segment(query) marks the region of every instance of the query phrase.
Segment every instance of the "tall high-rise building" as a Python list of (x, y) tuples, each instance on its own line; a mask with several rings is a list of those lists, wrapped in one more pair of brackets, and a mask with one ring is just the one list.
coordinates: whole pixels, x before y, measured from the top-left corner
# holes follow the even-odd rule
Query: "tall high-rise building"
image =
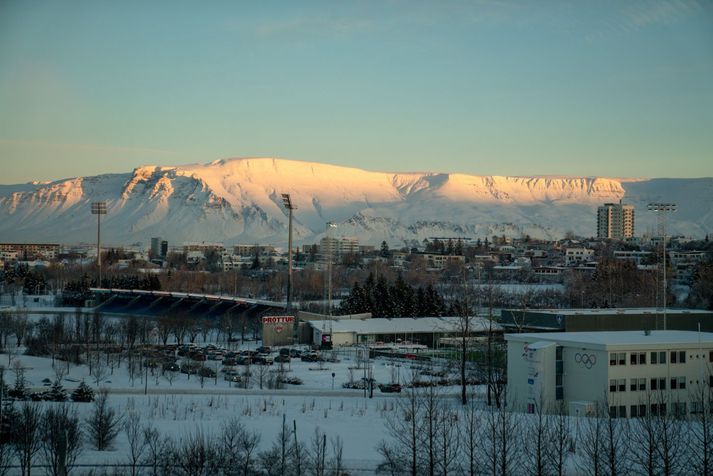
[(618, 203), (607, 203), (602, 206), (598, 207), (597, 220), (597, 238), (620, 239), (630, 238), (634, 236), (634, 206), (622, 204), (621, 201)]
[(159, 258), (161, 255), (161, 237), (152, 237), (151, 240), (151, 245), (150, 249), (152, 257), (155, 258)]

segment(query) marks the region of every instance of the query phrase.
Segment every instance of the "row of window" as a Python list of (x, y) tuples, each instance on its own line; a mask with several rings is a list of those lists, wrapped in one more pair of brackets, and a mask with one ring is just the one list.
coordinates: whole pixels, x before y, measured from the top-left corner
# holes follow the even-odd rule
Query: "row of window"
[[(667, 364), (667, 353), (670, 357), (670, 364), (686, 363), (686, 351), (657, 351), (648, 353), (650, 364)], [(627, 352), (613, 352), (609, 354), (609, 366), (622, 366), (627, 365)], [(647, 352), (631, 352), (629, 355), (629, 365), (645, 365), (647, 362)], [(713, 351), (711, 351), (711, 359), (713, 359)]]
[[(647, 391), (647, 378), (633, 378), (629, 380), (629, 391)], [(626, 379), (610, 379), (609, 384), (609, 391), (613, 393), (618, 392), (624, 392), (627, 390)], [(679, 390), (686, 389), (686, 379), (683, 375), (679, 377), (670, 377), (670, 390)], [(667, 378), (650, 378), (649, 390), (666, 390), (667, 384)], [(713, 377), (711, 377), (711, 381), (713, 384)]]
[[(651, 415), (658, 415), (662, 416), (666, 415), (667, 409), (666, 403), (654, 403), (647, 406), (646, 404), (631, 405), (629, 408), (629, 416), (633, 418), (640, 417), (645, 417), (649, 410)], [(675, 402), (670, 405), (672, 414), (679, 417), (684, 417), (687, 413), (687, 406), (686, 402)], [(611, 417), (616, 418), (627, 418), (627, 408), (623, 405), (619, 406), (610, 406), (609, 411)], [(702, 408), (702, 402), (692, 402), (691, 412), (695, 413), (697, 408)]]

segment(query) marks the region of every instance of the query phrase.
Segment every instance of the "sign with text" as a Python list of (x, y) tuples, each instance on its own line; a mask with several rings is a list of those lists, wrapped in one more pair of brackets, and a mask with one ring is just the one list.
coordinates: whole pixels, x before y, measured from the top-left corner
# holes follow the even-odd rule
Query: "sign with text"
[(279, 346), (292, 344), (295, 319), (294, 316), (262, 316), (262, 327), (263, 345), (268, 346)]

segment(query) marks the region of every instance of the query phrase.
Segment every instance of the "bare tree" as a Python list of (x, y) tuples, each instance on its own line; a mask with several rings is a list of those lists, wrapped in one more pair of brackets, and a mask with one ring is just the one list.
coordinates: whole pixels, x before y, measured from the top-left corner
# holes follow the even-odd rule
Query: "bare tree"
[(541, 476), (552, 473), (549, 466), (550, 460), (548, 457), (549, 453), (549, 422), (544, 408), (542, 396), (540, 395), (534, 405), (534, 414), (525, 415), (523, 434), (523, 454), (527, 472), (532, 475), (537, 476)]
[(553, 405), (552, 412), (553, 416), (550, 419), (550, 423), (547, 428), (547, 437), (550, 444), (550, 450), (547, 455), (548, 459), (548, 464), (553, 474), (557, 476), (563, 476), (565, 469), (566, 459), (572, 443), (571, 439), (570, 420), (567, 414), (565, 404), (562, 400)]
[(484, 425), (482, 445), (480, 449), (482, 454), (481, 459), (486, 466), (488, 473), (496, 475), (506, 475), (516, 472), (519, 465), (519, 442), (517, 437), (520, 433), (518, 416), (507, 410), (502, 405), (500, 408), (496, 407), (487, 407), (483, 414)]
[(597, 404), (594, 415), (579, 419), (576, 444), (576, 449), (579, 457), (577, 460), (577, 471), (583, 475), (599, 476), (606, 474), (606, 438), (605, 434), (606, 428), (605, 420), (606, 416), (602, 413), (606, 411), (604, 404)]
[(23, 402), (15, 417), (12, 430), (14, 449), (17, 456), (20, 461), (21, 471), (23, 476), (30, 476), (33, 460), (35, 456), (40, 450), (42, 446), (42, 427), (44, 418), (44, 414), (39, 405), (32, 402)]
[(288, 472), (292, 449), (291, 443), (292, 433), (286, 422), (286, 415), (283, 414), (282, 426), (277, 436), (275, 441), (270, 449), (260, 454), (259, 458), (263, 468), (269, 476), (286, 476)]
[[(423, 412), (423, 404), (419, 389), (412, 386), (403, 393), (401, 398), (397, 399), (395, 409), (393, 413), (386, 415), (385, 422), (386, 430), (393, 442), (381, 441), (377, 449), (384, 460), (381, 468), (395, 474), (399, 474), (405, 471), (412, 476), (418, 475), (421, 434), (420, 422)], [(415, 374), (411, 380), (413, 386)]]
[(481, 429), (481, 412), (476, 408), (477, 402), (475, 399), (471, 398), (467, 404), (462, 408), (459, 428), (462, 453), (462, 457), (461, 472), (466, 475), (475, 476), (478, 472), (478, 455), (480, 451)]
[(325, 476), (326, 460), (326, 449), (327, 451), (326, 435), (317, 427), (311, 440), (311, 445), (309, 455), (309, 460), (311, 468), (311, 474), (314, 476)]
[(129, 466), (131, 470), (131, 475), (136, 476), (138, 471), (139, 464), (140, 464), (145, 447), (143, 439), (143, 434), (140, 415), (134, 411), (130, 411), (124, 418), (123, 427), (125, 434), (126, 432), (129, 452)]
[(152, 476), (157, 476), (160, 474), (171, 474), (169, 469), (173, 464), (171, 455), (173, 454), (173, 447), (172, 440), (168, 437), (162, 439), (158, 430), (149, 423), (143, 429), (143, 441), (145, 448), (145, 456), (142, 462), (150, 468)]
[(691, 465), (695, 474), (704, 475), (713, 475), (713, 421), (711, 413), (713, 409), (713, 393), (707, 382), (699, 382), (692, 392), (690, 400), (695, 403), (691, 410), (692, 418), (690, 430), (690, 450), (689, 450)]
[(441, 401), (441, 408), (438, 415), (437, 426), (437, 447), (438, 451), (437, 464), (437, 474), (445, 476), (456, 471), (457, 466), (457, 462), (460, 446), (458, 436), (458, 414), (447, 404)]
[(89, 438), (95, 449), (99, 451), (103, 451), (109, 448), (111, 444), (121, 430), (121, 419), (116, 413), (114, 409), (109, 406), (108, 401), (108, 393), (106, 389), (100, 389), (97, 394), (92, 412), (89, 417), (87, 423)]
[(217, 453), (217, 446), (200, 430), (198, 430), (181, 439), (176, 446), (174, 454), (174, 469), (177, 474), (189, 476), (198, 475), (219, 474), (220, 459)]
[(55, 476), (64, 476), (69, 473), (82, 451), (82, 443), (83, 437), (79, 418), (76, 412), (67, 403), (47, 409), (44, 415), (42, 435), (42, 450), (47, 467), (48, 474)]
[(331, 440), (332, 458), (330, 466), (331, 466), (331, 471), (330, 473), (334, 476), (341, 476), (343, 473), (343, 441), (340, 436), (337, 436)]

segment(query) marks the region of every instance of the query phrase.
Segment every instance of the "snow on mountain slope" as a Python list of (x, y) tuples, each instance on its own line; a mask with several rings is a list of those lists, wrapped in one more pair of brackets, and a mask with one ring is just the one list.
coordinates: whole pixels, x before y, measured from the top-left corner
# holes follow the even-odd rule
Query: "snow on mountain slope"
[(337, 236), (353, 236), (371, 244), (386, 240), (395, 245), (411, 243), (433, 236), (458, 236), (481, 237), (504, 234), (556, 238), (570, 230), (589, 237), (595, 233), (597, 205), (623, 200), (636, 206), (637, 234), (653, 227), (654, 216), (645, 210), (650, 201), (672, 201), (679, 204), (679, 212), (670, 218), (672, 233), (701, 236), (713, 229), (713, 178), (640, 180), (605, 178), (476, 176), (461, 174), (372, 172), (354, 168), (268, 158), (218, 160), (209, 163), (180, 166), (143, 166), (125, 174), (113, 174), (20, 185), (0, 185), (0, 241), (92, 242), (96, 223), (90, 212), (90, 202), (106, 199), (109, 214), (102, 219), (104, 240), (110, 244), (146, 242), (153, 236), (162, 236), (174, 244), (190, 241), (216, 241), (230, 243), (266, 242), (285, 245), (287, 218), (280, 195), (289, 192), (295, 205), (295, 241), (312, 242), (323, 236), (326, 221), (338, 222)]

